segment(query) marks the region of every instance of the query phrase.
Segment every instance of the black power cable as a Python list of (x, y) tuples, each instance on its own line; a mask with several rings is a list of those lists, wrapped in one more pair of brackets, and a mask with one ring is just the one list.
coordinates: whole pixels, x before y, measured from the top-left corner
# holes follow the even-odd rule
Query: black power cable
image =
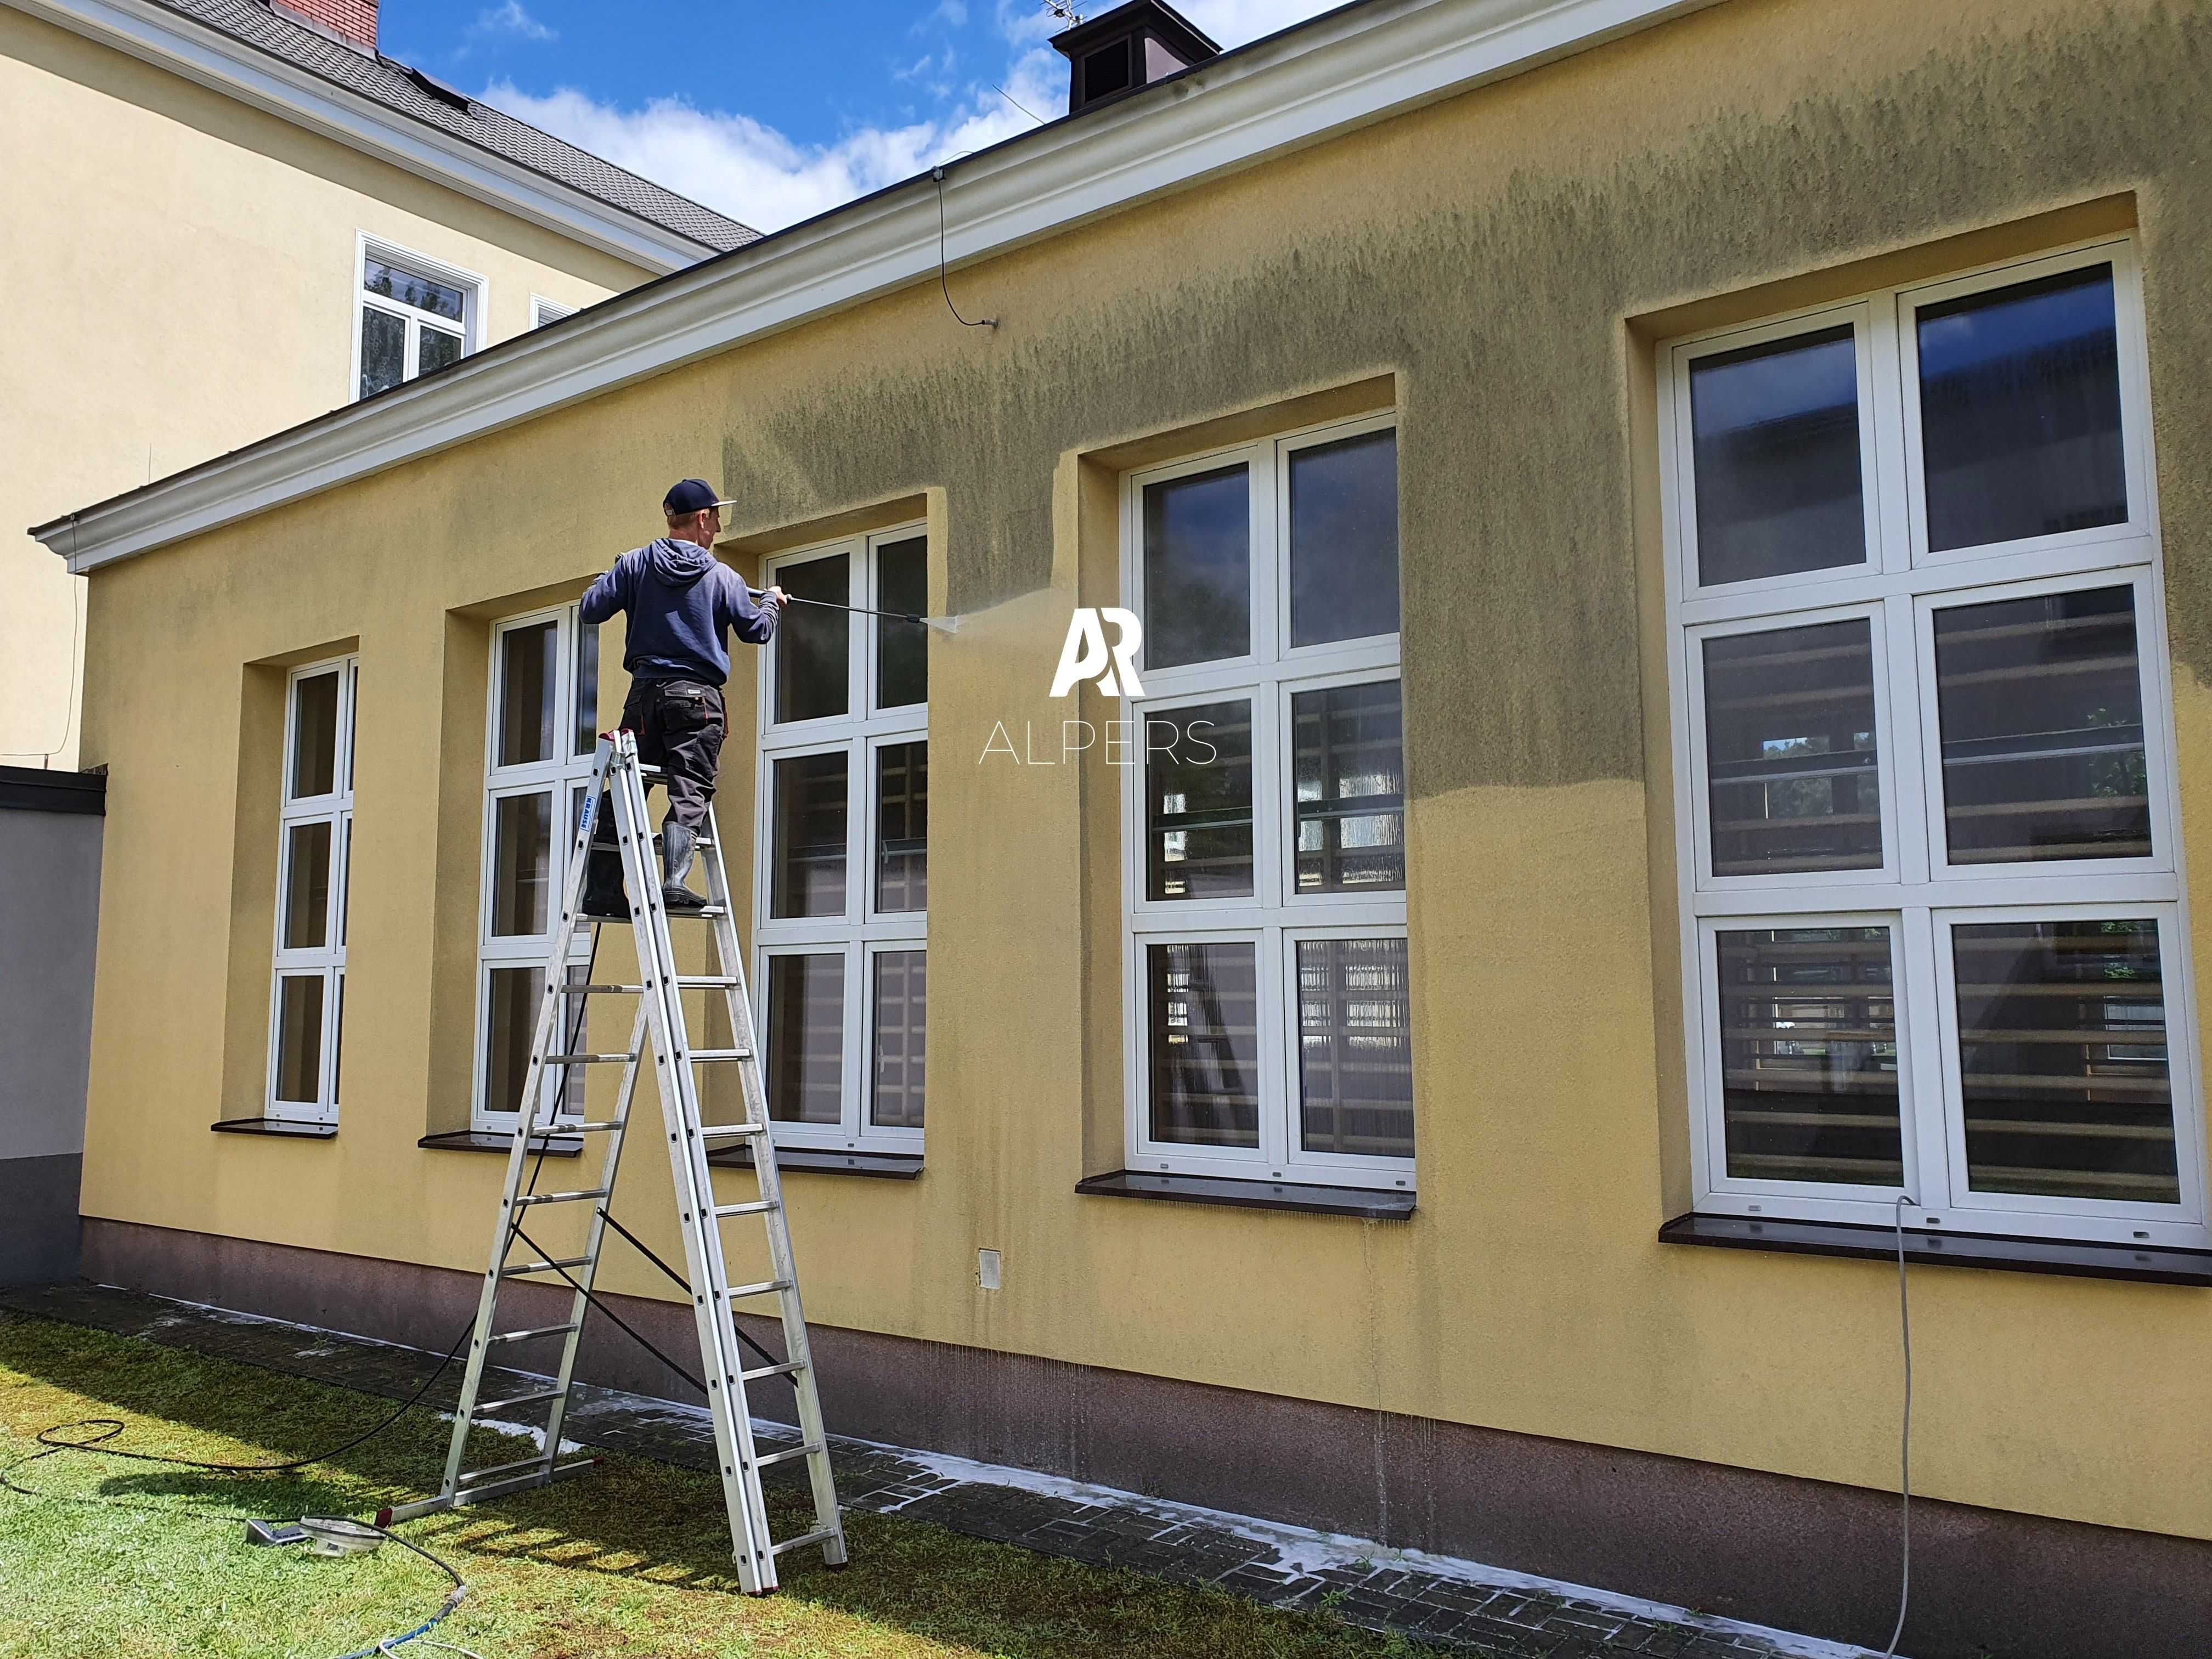
[(948, 310), (965, 328), (987, 327), (995, 331), (999, 325), (997, 318), (985, 318), (973, 320), (963, 318), (951, 299), (946, 277), (946, 234), (945, 195), (945, 167), (940, 165), (932, 168), (932, 177), (935, 183), (940, 223), (940, 257), (939, 266), (940, 285)]

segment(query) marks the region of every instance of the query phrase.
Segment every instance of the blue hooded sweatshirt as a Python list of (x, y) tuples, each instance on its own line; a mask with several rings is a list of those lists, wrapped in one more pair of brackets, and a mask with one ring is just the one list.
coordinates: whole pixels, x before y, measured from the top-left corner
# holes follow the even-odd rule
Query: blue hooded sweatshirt
[(710, 550), (685, 541), (665, 538), (623, 555), (588, 590), (580, 604), (582, 620), (597, 624), (623, 611), (629, 617), (623, 665), (635, 681), (689, 680), (720, 686), (726, 683), (730, 665), (722, 635), (730, 629), (745, 643), (765, 645), (774, 635), (779, 609), (771, 599), (755, 605), (743, 580), (714, 556)]

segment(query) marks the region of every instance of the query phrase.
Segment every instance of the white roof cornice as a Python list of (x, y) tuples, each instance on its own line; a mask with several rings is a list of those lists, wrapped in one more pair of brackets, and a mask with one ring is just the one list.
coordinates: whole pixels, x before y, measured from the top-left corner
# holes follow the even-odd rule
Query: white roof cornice
[[(936, 276), (940, 246), (938, 196), (925, 175), (610, 300), (580, 315), (153, 484), (35, 528), (32, 532), (79, 574), (193, 536)], [(953, 264), (974, 261), (1350, 129), (1389, 117), (1716, 3), (1712, 0), (1368, 0), (1202, 65), (1115, 104), (1030, 132), (959, 162), (945, 184), (947, 253)]]
[(657, 274), (684, 268), (718, 251), (403, 113), (203, 23), (146, 0), (0, 0), (0, 3), (152, 64)]

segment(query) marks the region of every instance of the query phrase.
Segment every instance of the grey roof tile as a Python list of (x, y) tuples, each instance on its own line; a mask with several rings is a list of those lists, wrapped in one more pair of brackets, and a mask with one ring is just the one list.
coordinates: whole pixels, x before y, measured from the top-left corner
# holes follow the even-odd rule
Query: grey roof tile
[(635, 216), (716, 250), (727, 250), (758, 240), (758, 232), (461, 94), (392, 59), (356, 50), (271, 10), (264, 0), (156, 0), (162, 7), (354, 92)]

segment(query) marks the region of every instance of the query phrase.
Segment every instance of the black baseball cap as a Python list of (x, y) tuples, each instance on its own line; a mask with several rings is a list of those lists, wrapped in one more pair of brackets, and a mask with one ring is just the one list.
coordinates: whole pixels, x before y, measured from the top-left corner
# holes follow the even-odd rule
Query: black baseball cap
[(664, 512), (670, 517), (685, 517), (719, 506), (721, 501), (714, 489), (702, 479), (686, 478), (673, 485), (664, 498)]

